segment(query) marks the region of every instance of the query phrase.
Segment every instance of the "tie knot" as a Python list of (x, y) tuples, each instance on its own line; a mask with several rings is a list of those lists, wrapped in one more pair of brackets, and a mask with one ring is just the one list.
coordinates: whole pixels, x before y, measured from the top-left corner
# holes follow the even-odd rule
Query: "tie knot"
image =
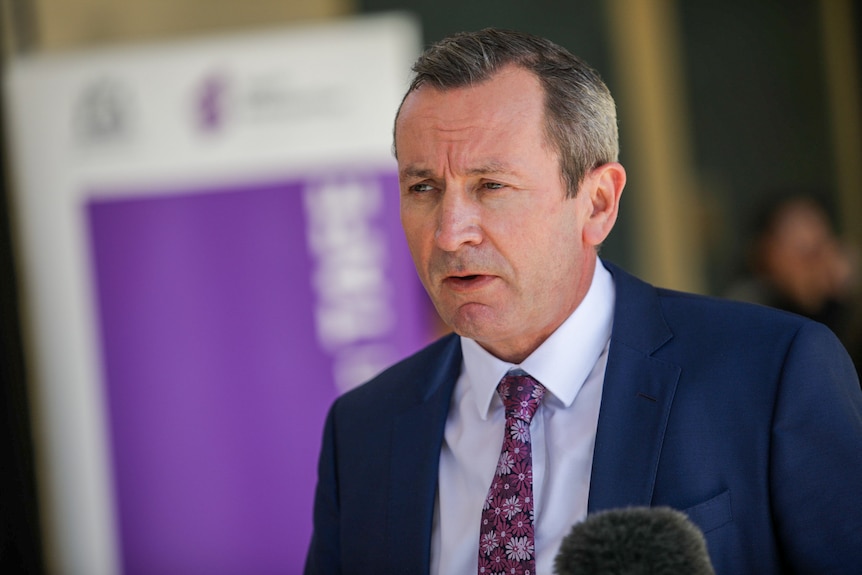
[(529, 375), (505, 375), (498, 386), (498, 392), (504, 404), (507, 419), (514, 418), (530, 423), (545, 392), (545, 387)]

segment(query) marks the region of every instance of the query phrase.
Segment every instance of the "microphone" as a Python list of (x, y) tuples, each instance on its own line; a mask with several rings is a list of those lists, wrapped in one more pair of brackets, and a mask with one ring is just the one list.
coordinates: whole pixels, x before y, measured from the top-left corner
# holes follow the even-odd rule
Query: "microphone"
[(682, 513), (668, 507), (632, 507), (601, 512), (589, 516), (582, 522), (574, 525), (570, 533), (564, 538), (554, 563), (555, 574), (561, 575), (716, 575), (708, 554), (704, 534)]

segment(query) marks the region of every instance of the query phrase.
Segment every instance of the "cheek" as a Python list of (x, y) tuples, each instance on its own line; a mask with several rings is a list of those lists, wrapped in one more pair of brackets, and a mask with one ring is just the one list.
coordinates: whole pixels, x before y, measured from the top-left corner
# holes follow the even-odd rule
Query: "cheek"
[(580, 261), (582, 260), (585, 247), (574, 222), (559, 225), (545, 221), (545, 233), (533, 238), (533, 243), (523, 242), (520, 247), (522, 258), (528, 258), (534, 278), (544, 290), (555, 291), (568, 284), (575, 279)]
[(426, 264), (430, 256), (430, 247), (433, 240), (433, 230), (429, 231), (422, 224), (422, 219), (402, 216), (402, 226), (407, 244), (417, 270), (420, 276), (424, 276), (427, 267)]
[(574, 219), (559, 213), (550, 213), (528, 220), (521, 218), (518, 225), (508, 227), (505, 237), (510, 252), (519, 254), (521, 260), (533, 261), (536, 265), (548, 266), (554, 268), (566, 265), (566, 261), (574, 258), (577, 251), (582, 245), (577, 223)]
[(418, 244), (423, 233), (421, 225), (422, 223), (422, 218), (417, 217), (414, 211), (402, 208), (400, 216), (402, 228), (404, 232), (406, 240), (411, 247), (414, 245)]

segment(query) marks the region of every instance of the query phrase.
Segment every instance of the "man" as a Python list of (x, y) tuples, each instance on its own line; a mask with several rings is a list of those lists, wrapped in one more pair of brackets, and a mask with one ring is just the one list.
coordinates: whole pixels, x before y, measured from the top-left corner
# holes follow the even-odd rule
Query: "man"
[[(587, 513), (627, 506), (669, 506), (683, 511), (704, 531), (716, 573), (728, 575), (794, 573), (862, 573), (862, 397), (852, 364), (833, 334), (819, 323), (765, 308), (655, 289), (598, 258), (597, 250), (615, 223), (626, 173), (619, 163), (614, 102), (599, 76), (585, 64), (549, 41), (519, 33), (486, 30), (447, 38), (426, 51), (413, 67), (416, 74), (395, 120), (395, 149), (400, 173), (402, 223), (419, 276), (441, 316), (455, 331), (336, 401), (326, 421), (314, 515), (315, 527), (305, 573), (550, 573), (562, 539)], [(515, 388), (528, 390), (514, 404)]]

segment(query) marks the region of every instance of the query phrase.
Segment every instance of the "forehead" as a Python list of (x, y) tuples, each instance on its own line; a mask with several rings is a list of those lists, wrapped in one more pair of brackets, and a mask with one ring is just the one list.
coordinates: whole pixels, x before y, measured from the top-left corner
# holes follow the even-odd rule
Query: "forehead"
[(544, 116), (544, 89), (535, 74), (523, 68), (509, 65), (480, 83), (454, 88), (440, 88), (424, 83), (405, 97), (396, 120), (396, 128), (406, 121), (412, 120), (418, 117), (433, 117), (445, 121), (467, 121), (478, 116), (489, 119), (513, 113), (521, 115)]
[(406, 145), (411, 145), (418, 139), (433, 138), (452, 142), (524, 136), (527, 132), (544, 134), (544, 91), (538, 78), (531, 72), (518, 66), (510, 66), (503, 69), (481, 83), (459, 88), (441, 89), (428, 85), (420, 86), (405, 98), (396, 121), (395, 130), (395, 143), (399, 158)]

